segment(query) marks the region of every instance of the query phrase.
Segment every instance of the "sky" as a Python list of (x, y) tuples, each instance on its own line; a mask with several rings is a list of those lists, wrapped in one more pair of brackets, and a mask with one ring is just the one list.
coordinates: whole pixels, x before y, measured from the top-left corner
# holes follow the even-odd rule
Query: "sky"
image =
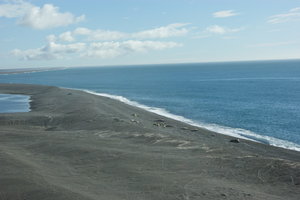
[(254, 60), (293, 59), (300, 59), (300, 0), (96, 0), (55, 0), (51, 1), (41, 0), (0, 0), (0, 69), (21, 68), (98, 66), (173, 63), (208, 62)]

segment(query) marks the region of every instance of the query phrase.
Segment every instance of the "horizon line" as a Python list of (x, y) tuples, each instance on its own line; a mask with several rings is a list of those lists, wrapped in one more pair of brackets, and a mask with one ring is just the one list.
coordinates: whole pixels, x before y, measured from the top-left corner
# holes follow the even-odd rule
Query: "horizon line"
[(212, 61), (192, 62), (182, 62), (172, 63), (174, 62), (166, 63), (151, 63), (131, 64), (121, 64), (101, 65), (96, 65), (82, 66), (84, 65), (78, 66), (69, 66), (49, 67), (36, 67), (12, 68), (0, 68), (0, 70), (33, 70), (52, 69), (71, 68), (81, 68), (88, 67), (86, 68), (99, 67), (121, 67), (138, 66), (142, 66), (161, 65), (167, 65), (186, 64), (204, 64), (223, 63), (229, 63), (248, 62), (257, 62), (284, 61), (295, 61), (299, 60), (300, 62), (300, 58), (289, 58), (285, 59), (268, 59), (248, 60), (238, 60), (218, 61)]

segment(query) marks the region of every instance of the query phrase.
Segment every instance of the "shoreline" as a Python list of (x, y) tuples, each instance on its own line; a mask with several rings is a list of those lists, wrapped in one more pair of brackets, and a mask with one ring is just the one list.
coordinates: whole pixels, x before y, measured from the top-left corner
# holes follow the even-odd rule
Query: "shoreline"
[[(70, 89), (82, 91), (98, 96), (107, 97), (121, 102), (132, 106), (144, 109), (146, 111), (154, 113), (159, 115), (165, 117), (185, 123), (193, 126), (220, 134), (247, 140), (251, 141), (281, 148), (300, 152), (300, 145), (289, 141), (276, 138), (269, 136), (259, 134), (245, 129), (239, 128), (226, 127), (221, 125), (216, 124), (200, 123), (182, 116), (173, 114), (163, 108), (153, 107), (145, 105), (135, 101), (130, 100), (123, 96), (113, 95), (105, 93), (100, 93), (93, 91), (84, 89), (72, 88), (65, 88), (66, 89)], [(59, 87), (63, 89), (64, 87)]]
[(102, 199), (162, 199), (166, 200), (177, 199), (294, 199), (299, 199), (300, 193), (300, 152), (289, 150), (241, 139), (237, 141), (232, 137), (220, 134), (152, 113), (107, 97), (96, 96), (79, 90), (67, 89), (49, 86), (45, 86), (21, 84), (0, 84), (0, 93), (23, 94), (31, 96), (31, 111), (27, 113), (10, 113), (0, 114), (0, 195), (5, 199), (64, 199), (68, 200), (75, 199), (91, 200)]

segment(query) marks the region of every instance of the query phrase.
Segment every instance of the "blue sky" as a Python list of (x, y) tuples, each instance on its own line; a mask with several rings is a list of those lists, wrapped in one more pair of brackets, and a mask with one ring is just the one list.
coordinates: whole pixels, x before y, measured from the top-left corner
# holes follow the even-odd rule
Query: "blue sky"
[(52, 1), (38, 0), (0, 0), (0, 50), (1, 68), (96, 66), (142, 64), (227, 61), (278, 59), (300, 59), (300, 0), (150, 0), (75, 0), (56, 0)]

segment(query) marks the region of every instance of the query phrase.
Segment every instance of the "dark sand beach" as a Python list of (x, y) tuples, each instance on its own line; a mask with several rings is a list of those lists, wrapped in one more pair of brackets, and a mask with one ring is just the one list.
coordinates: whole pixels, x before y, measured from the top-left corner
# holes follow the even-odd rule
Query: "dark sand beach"
[(0, 114), (0, 200), (39, 200), (43, 199), (68, 200), (151, 200), (171, 200), (180, 199), (184, 200), (205, 199), (262, 199), (266, 200), (287, 199), (300, 199), (300, 153), (244, 140), (237, 142), (232, 142), (233, 138), (195, 127), (142, 110), (105, 97), (97, 96), (80, 91), (47, 86), (12, 84), (0, 84), (0, 93), (31, 95), (31, 112), (25, 113), (12, 113)]

